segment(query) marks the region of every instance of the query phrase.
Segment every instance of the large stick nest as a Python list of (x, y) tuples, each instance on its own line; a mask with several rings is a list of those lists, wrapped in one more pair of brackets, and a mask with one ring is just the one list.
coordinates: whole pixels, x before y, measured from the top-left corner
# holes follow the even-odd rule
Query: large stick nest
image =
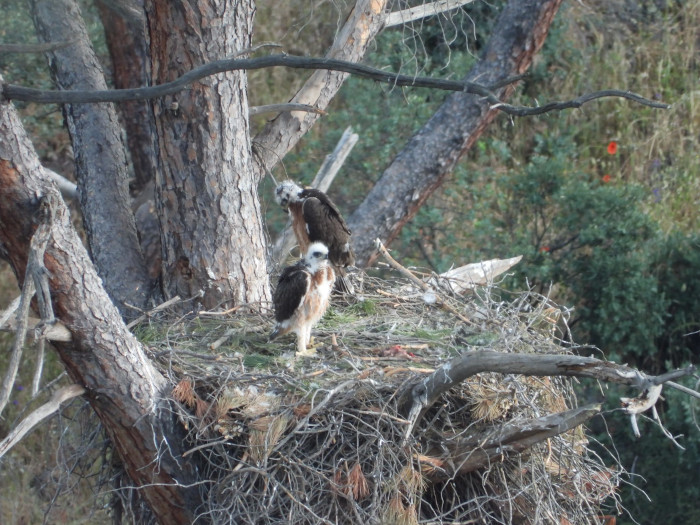
[(273, 316), (244, 307), (225, 316), (204, 313), (176, 318), (166, 315), (137, 327), (136, 331), (176, 386), (172, 393), (191, 446), (188, 453), (196, 459), (206, 484), (201, 518), (218, 523), (397, 523), (601, 523), (602, 505), (619, 505), (615, 492), (621, 471), (618, 465), (610, 469), (590, 449), (581, 426), (541, 442), (518, 454), (503, 455), (474, 470), (460, 468), (479, 448), (472, 438), (495, 432), (504, 425), (564, 411), (577, 405), (570, 380), (484, 373), (470, 378), (443, 396), (413, 427), (396, 406), (400, 393), (453, 357), (477, 348), (520, 353), (571, 353), (573, 346), (564, 343), (568, 311), (531, 292), (512, 296), (491, 285), (465, 297), (445, 293), (443, 298), (453, 311), (437, 307), (432, 296), (392, 277), (391, 282), (356, 274), (357, 298), (337, 298), (314, 332), (318, 357), (294, 359), (294, 335), (268, 344)]

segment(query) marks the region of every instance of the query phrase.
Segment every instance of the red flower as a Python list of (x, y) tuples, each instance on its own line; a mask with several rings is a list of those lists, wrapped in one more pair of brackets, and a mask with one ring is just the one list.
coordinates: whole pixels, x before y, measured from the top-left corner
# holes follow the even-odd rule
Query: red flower
[(613, 155), (617, 153), (618, 146), (616, 142), (614, 141), (610, 141), (607, 147), (607, 152), (611, 155)]
[(540, 252), (550, 252), (550, 247), (547, 245), (540, 247)]
[(603, 183), (609, 183), (611, 180), (611, 176), (608, 174), (604, 175), (601, 179)]

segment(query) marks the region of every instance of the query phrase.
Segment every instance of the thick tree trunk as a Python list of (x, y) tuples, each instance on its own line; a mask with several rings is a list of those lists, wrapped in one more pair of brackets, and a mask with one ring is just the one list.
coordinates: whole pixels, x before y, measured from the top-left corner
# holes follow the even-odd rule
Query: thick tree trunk
[[(353, 232), (353, 244), (359, 265), (367, 265), (375, 254), (374, 241), (377, 237), (386, 244), (391, 242), (429, 197), (452, 172), (458, 160), (475, 142), (498, 113), (477, 95), (457, 93), (449, 96), (437, 112), (413, 137), (387, 168), (366, 198), (347, 221)], [(464, 79), (468, 81), (489, 85), (526, 71), (542, 44), (562, 0), (511, 0), (502, 12), (480, 61)], [(495, 92), (503, 100), (512, 92), (513, 86)]]
[[(116, 89), (144, 87), (150, 84), (150, 67), (149, 48), (146, 36), (145, 15), (141, 18), (127, 17), (110, 2), (102, 0), (97, 2), (112, 63), (114, 85)], [(153, 179), (157, 167), (156, 152), (157, 148), (156, 139), (155, 124), (149, 101), (135, 100), (122, 103), (118, 107), (127, 136), (127, 143), (133, 167), (134, 180), (131, 185), (132, 191), (137, 194)], [(143, 13), (143, 0), (133, 0), (134, 9), (140, 7)]]
[(167, 397), (171, 386), (148, 360), (140, 344), (126, 328), (119, 313), (108, 297), (77, 234), (70, 223), (69, 213), (53, 183), (44, 177), (38, 160), (13, 107), (8, 102), (0, 102), (0, 253), (11, 265), (22, 287), (31, 238), (36, 228), (40, 206), (47, 199), (53, 204), (55, 213), (44, 263), (49, 272), (49, 286), (55, 315), (71, 332), (72, 342), (55, 345), (71, 378), (87, 390), (86, 396), (99, 416), (128, 472), (159, 521), (164, 524), (190, 523), (199, 499), (197, 489), (183, 488), (195, 480), (195, 471), (182, 456), (183, 431), (175, 419)]
[[(201, 296), (204, 307), (213, 308), (223, 303), (236, 304), (270, 300), (262, 220), (251, 152), (248, 117), (247, 80), (245, 72), (229, 72), (204, 79), (183, 92), (153, 102), (160, 148), (160, 163), (156, 183), (156, 201), (161, 222), (163, 247), (163, 278), (166, 295), (186, 298)], [(146, 7), (150, 35), (153, 82), (160, 83), (170, 81), (202, 63), (234, 55), (250, 46), (254, 9), (253, 0), (207, 0), (195, 3), (182, 0), (147, 0)]]
[[(75, 104), (63, 106), (64, 115), (71, 137), (75, 157), (78, 191), (91, 255), (107, 291), (124, 315), (132, 313), (125, 306), (125, 302), (140, 307), (146, 305), (151, 293), (151, 283), (140, 250), (128, 193), (128, 177), (125, 152), (121, 139), (121, 129), (114, 106), (110, 104)], [(78, 6), (74, 0), (31, 0), (31, 6), (38, 34), (45, 42), (72, 41), (71, 45), (47, 53), (52, 74), (57, 85), (63, 89), (107, 89), (100, 65), (92, 49)]]

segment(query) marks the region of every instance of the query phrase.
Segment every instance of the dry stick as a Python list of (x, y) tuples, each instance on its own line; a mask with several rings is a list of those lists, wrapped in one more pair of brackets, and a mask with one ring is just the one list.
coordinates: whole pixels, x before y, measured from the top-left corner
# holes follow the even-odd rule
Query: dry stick
[(6, 437), (0, 444), (0, 458), (17, 443), (35, 426), (40, 422), (58, 410), (61, 404), (68, 400), (83, 394), (86, 389), (76, 384), (72, 384), (56, 391), (48, 402), (35, 410), (19, 423)]
[(696, 398), (700, 399), (700, 392), (691, 389), (679, 384), (672, 381), (667, 381), (664, 383), (668, 386), (678, 390)]
[(436, 290), (432, 288), (399, 263), (392, 257), (379, 239), (375, 239), (375, 244), (376, 248), (392, 267), (399, 271), (403, 275), (410, 279), (414, 283), (426, 292), (433, 293), (436, 298), (436, 304), (458, 317), (459, 319), (468, 324), (473, 324), (473, 322), (467, 318), (461, 313), (443, 300)]
[(33, 377), (31, 390), (32, 398), (36, 397), (40, 389), (41, 379), (43, 370), (43, 366), (45, 354), (45, 338), (41, 337), (37, 342), (37, 361)]
[[(47, 325), (40, 319), (30, 316), (27, 319), (27, 335), (31, 338), (37, 339), (42, 338), (49, 341), (66, 342), (72, 342), (72, 335), (68, 328), (59, 321), (54, 322), (53, 324)], [(0, 326), (0, 331), (13, 332), (17, 331), (17, 320), (12, 318), (4, 325)], [(40, 331), (40, 335), (35, 333)]]
[(130, 329), (142, 321), (148, 319), (152, 315), (180, 301), (180, 296), (176, 296), (164, 302), (142, 315), (127, 324), (127, 328)]
[[(17, 374), (27, 333), (28, 316), (32, 298), (37, 294), (37, 299), (43, 322), (50, 323), (54, 320), (48, 283), (48, 271), (44, 264), (44, 256), (51, 234), (51, 228), (54, 212), (54, 200), (58, 198), (56, 194), (49, 192), (41, 202), (39, 213), (40, 222), (31, 240), (20, 303), (16, 313), (17, 330), (6, 375), (3, 383), (0, 387), (0, 415), (7, 405)], [(37, 364), (38, 374), (43, 366), (43, 355)]]
[(5, 325), (10, 319), (17, 309), (19, 307), (21, 299), (21, 295), (13, 300), (6, 310), (2, 311), (0, 314), (0, 329), (3, 329)]
[(177, 93), (197, 80), (219, 73), (236, 70), (255, 70), (278, 66), (301, 69), (339, 71), (385, 83), (398, 87), (420, 87), (468, 93), (479, 95), (495, 109), (514, 116), (526, 116), (543, 114), (551, 111), (580, 107), (586, 103), (600, 98), (609, 97), (625, 98), (646, 106), (662, 109), (669, 109), (671, 105), (653, 101), (632, 92), (617, 90), (603, 90), (583, 95), (567, 101), (555, 102), (536, 107), (514, 106), (502, 102), (493, 92), (494, 86), (486, 86), (471, 82), (430, 78), (396, 74), (360, 64), (330, 58), (302, 57), (283, 54), (254, 58), (237, 58), (214, 61), (195, 68), (173, 81), (155, 86), (137, 88), (110, 90), (39, 90), (5, 83), (2, 87), (2, 96), (8, 100), (20, 100), (41, 103), (59, 103), (63, 104), (113, 102), (156, 98)]
[[(358, 135), (353, 132), (351, 127), (347, 127), (342, 135), (332, 153), (326, 156), (311, 185), (312, 187), (321, 191), (326, 192), (358, 140)], [(294, 246), (296, 241), (291, 225), (288, 225), (283, 232), (278, 238), (273, 249), (273, 258), (277, 264), (281, 264), (290, 252)]]

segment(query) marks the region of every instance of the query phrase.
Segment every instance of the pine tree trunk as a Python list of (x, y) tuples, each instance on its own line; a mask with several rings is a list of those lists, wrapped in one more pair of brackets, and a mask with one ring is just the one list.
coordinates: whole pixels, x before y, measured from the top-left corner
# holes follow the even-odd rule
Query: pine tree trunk
[[(146, 38), (145, 17), (127, 17), (117, 9), (114, 4), (105, 0), (101, 0), (97, 2), (101, 21), (104, 27), (106, 41), (112, 64), (114, 84), (116, 89), (145, 87), (150, 84), (150, 62), (148, 42)], [(156, 154), (157, 150), (155, 124), (149, 102), (141, 100), (122, 102), (118, 107), (127, 136), (127, 143), (134, 174), (131, 190), (137, 195), (153, 178), (157, 167)], [(135, 4), (143, 6), (143, 1), (139, 0)]]
[(182, 487), (194, 482), (196, 473), (182, 454), (184, 443), (184, 431), (176, 420), (169, 400), (170, 384), (154, 367), (145, 354), (141, 345), (128, 330), (106, 292), (76, 232), (71, 225), (69, 213), (54, 185), (44, 176), (35, 152), (11, 104), (0, 101), (0, 255), (10, 263), (21, 287), (24, 280), (31, 237), (36, 229), (42, 202), (48, 199), (53, 203), (55, 215), (44, 263), (49, 273), (49, 286), (55, 315), (71, 332), (72, 342), (56, 344), (56, 348), (71, 378), (88, 391), (85, 395), (100, 418), (128, 473), (161, 524), (190, 524), (199, 500), (197, 489)]
[[(145, 306), (151, 294), (151, 283), (140, 249), (128, 192), (128, 175), (125, 149), (121, 139), (121, 128), (114, 106), (110, 104), (74, 104), (63, 106), (64, 117), (69, 131), (74, 152), (79, 195), (91, 256), (109, 294), (125, 315), (134, 314), (125, 305)], [(106, 83), (98, 60), (93, 50), (76, 0), (33, 0), (30, 2), (38, 35), (46, 42), (72, 42), (72, 44), (48, 53), (50, 67), (55, 82), (61, 89), (107, 89)]]
[[(270, 300), (263, 229), (253, 165), (248, 117), (247, 80), (245, 72), (230, 72), (205, 79), (192, 85), (189, 89), (153, 102), (160, 149), (160, 162), (156, 182), (156, 201), (161, 222), (163, 247), (163, 278), (166, 296), (200, 297), (205, 308)], [(194, 3), (180, 0), (148, 0), (146, 6), (150, 34), (153, 83), (170, 81), (202, 63), (233, 55), (250, 46), (254, 11), (253, 0), (206, 0)]]

